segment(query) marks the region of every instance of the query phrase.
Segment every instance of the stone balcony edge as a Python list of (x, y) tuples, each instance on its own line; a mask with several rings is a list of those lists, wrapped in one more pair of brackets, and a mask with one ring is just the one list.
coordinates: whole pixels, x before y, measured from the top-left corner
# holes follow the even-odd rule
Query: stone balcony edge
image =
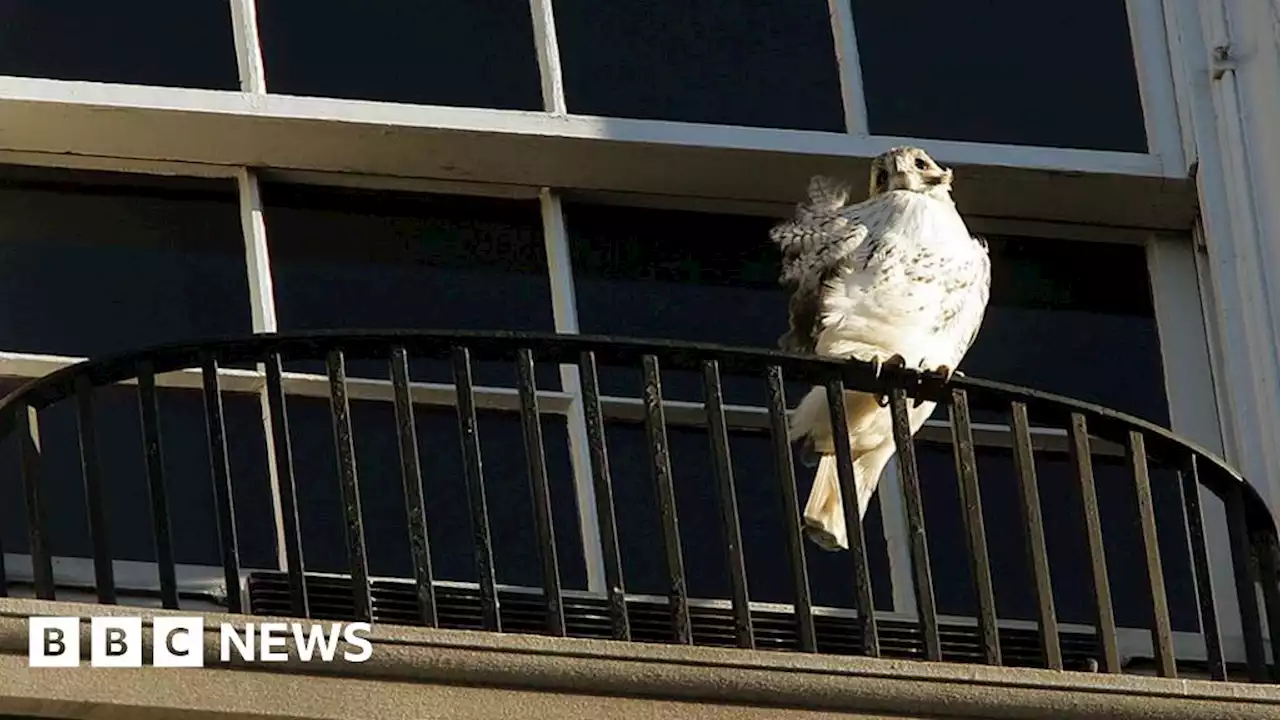
[(0, 713), (52, 707), (53, 717), (108, 717), (113, 705), (137, 719), (150, 707), (165, 717), (351, 718), (353, 692), (360, 715), (394, 717), (438, 702), (461, 703), (449, 717), (503, 717), (501, 706), (530, 718), (546, 712), (556, 717), (600, 718), (600, 712), (654, 713), (657, 705), (642, 712), (637, 702), (663, 705), (663, 716), (714, 717), (812, 717), (814, 712), (870, 717), (986, 718), (1185, 718), (1230, 717), (1242, 720), (1280, 717), (1280, 686), (825, 655), (603, 641), (375, 624), (369, 636), (373, 654), (365, 663), (320, 662), (222, 663), (216, 653), (218, 623), (296, 622), (290, 618), (200, 612), (206, 622), (205, 669), (138, 668), (27, 668), (27, 618), (33, 614), (82, 617), (82, 648), (88, 648), (88, 616), (143, 616), (146, 633), (144, 657), (150, 657), (149, 617), (189, 613), (143, 608), (9, 598), (0, 600)]

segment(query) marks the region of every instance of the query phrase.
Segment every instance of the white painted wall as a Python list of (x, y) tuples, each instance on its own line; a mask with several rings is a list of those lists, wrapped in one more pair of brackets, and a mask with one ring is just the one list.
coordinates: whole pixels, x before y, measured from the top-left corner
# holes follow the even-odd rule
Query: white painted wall
[(1275, 511), (1280, 505), (1280, 4), (1273, 0), (1172, 0), (1166, 3), (1175, 17), (1181, 52), (1175, 52), (1185, 89), (1181, 100), (1191, 127), (1184, 129), (1194, 146), (1205, 246), (1202, 260), (1209, 287), (1206, 296), (1214, 345), (1219, 403), (1227, 458), (1253, 483)]

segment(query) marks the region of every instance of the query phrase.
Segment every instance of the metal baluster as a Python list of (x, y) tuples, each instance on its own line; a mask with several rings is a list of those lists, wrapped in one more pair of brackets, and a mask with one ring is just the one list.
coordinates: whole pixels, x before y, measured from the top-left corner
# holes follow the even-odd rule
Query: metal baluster
[(266, 360), (265, 369), (267, 396), (272, 429), (270, 441), (273, 445), (283, 524), (282, 528), (292, 611), (296, 617), (311, 618), (309, 605), (298, 508), (296, 483), (285, 395), (283, 391), (281, 357), (276, 353), (271, 353)]
[(202, 354), (202, 380), (206, 418), (206, 429), (215, 501), (217, 522), (226, 588), (228, 611), (232, 613), (243, 613), (238, 545), (225, 425), (216, 358), (210, 351)]
[(855, 598), (863, 655), (879, 657), (881, 651), (863, 525), (857, 497), (857, 491), (852, 462), (852, 449), (847, 431), (841, 431), (848, 426), (843, 398), (845, 388), (841, 379), (836, 378), (826, 382), (826, 394), (837, 466), (837, 471), (849, 545), (854, 563)]
[(783, 516), (787, 539), (788, 554), (795, 593), (794, 607), (800, 649), (806, 652), (817, 652), (816, 633), (802, 530), (799, 520), (801, 512), (798, 499), (791, 446), (789, 439), (786, 402), (782, 371), (779, 366), (770, 366), (766, 371), (768, 387), (768, 402), (771, 435), (778, 479), (781, 491)]
[(1133, 477), (1149, 585), (1152, 597), (1152, 641), (1160, 674), (1164, 677), (1176, 677), (1176, 667), (1167, 597), (1154, 512), (1154, 503), (1150, 483), (1144, 437), (1139, 431), (1129, 431), (1126, 450), (1128, 464)]
[(1207, 548), (1200, 489), (1198, 458), (1194, 453), (1189, 455), (1185, 472), (1180, 473), (1184, 512), (1187, 522), (1188, 538), (1190, 543), (1198, 601), (1200, 627), (1205, 641), (1209, 673), (1212, 680), (1227, 680), (1227, 675)]
[(895, 440), (900, 478), (904, 493), (908, 527), (908, 537), (918, 615), (927, 659), (937, 661), (942, 659), (941, 646), (923, 510), (914, 442), (909, 424), (908, 397), (904, 389), (894, 387), (889, 394), (893, 433)]
[(716, 487), (721, 516), (722, 532), (730, 577), (732, 601), (738, 647), (754, 649), (755, 645), (745, 565), (728, 433), (724, 412), (724, 400), (718, 361), (708, 360), (703, 363), (705, 406), (710, 431), (709, 435), (716, 479)]
[(420, 620), (426, 627), (437, 627), (438, 623), (429, 538), (426, 516), (413, 404), (411, 395), (408, 356), (404, 347), (395, 347), (391, 354), (391, 371), (402, 482), (405, 499), (412, 561), (414, 569), (415, 585)]
[(46, 541), (45, 515), (42, 498), (42, 471), (41, 467), (43, 450), (41, 442), (37, 409), (29, 405), (22, 405), (17, 408), (16, 429), (20, 444), (21, 477), (24, 489), (29, 545), (37, 600), (56, 600), (51, 556)]
[(328, 352), (326, 361), (332, 421), (342, 495), (349, 566), (352, 577), (352, 592), (356, 617), (361, 620), (373, 621), (373, 605), (364, 535), (351, 417), (347, 389), (344, 353), (336, 350)]
[(671, 626), (676, 642), (683, 644), (692, 644), (692, 633), (685, 572), (683, 561), (663, 404), (658, 357), (647, 355), (643, 357), (645, 423), (650, 453), (652, 477), (656, 487), (668, 572), (668, 599), (671, 618)]
[(1265, 682), (1267, 677), (1265, 655), (1262, 638), (1263, 632), (1258, 606), (1254, 564), (1247, 530), (1248, 526), (1244, 503), (1243, 488), (1234, 480), (1225, 497), (1233, 570), (1243, 632), (1249, 676), (1252, 682)]
[(156, 560), (162, 605), (166, 609), (179, 609), (179, 602), (176, 579), (176, 568), (173, 550), (171, 524), (168, 506), (161, 430), (154, 369), (150, 362), (144, 361), (137, 366), (138, 384), (138, 398), (142, 428), (143, 452), (145, 460), (147, 485), (150, 502), (153, 535), (156, 551)]
[(455, 346), (452, 353), (454, 378), (457, 395), (457, 413), (470, 509), (482, 612), (483, 628), (500, 633), (502, 627), (497, 594), (482, 463), (469, 349)]
[(1097, 621), (1096, 631), (1103, 654), (1101, 669), (1106, 673), (1121, 673), (1115, 622), (1106, 564), (1106, 557), (1092, 467), (1090, 443), (1085, 415), (1072, 412), (1069, 432), (1069, 455), (1076, 474), (1084, 515), (1087, 544), (1091, 562), (1091, 572)]
[(547, 478), (545, 448), (540, 421), (533, 357), (528, 347), (518, 350), (518, 387), (521, 421), (528, 467), (538, 545), (542, 567), (544, 602), (547, 631), (556, 636), (565, 636), (565, 622), (561, 586), (555, 540), (551, 493)]
[(992, 665), (1002, 665), (998, 623), (982, 505), (977, 462), (966, 390), (955, 389), (951, 392), (952, 402), (950, 410), (952, 440), (954, 456), (964, 509), (964, 521), (972, 575), (979, 604), (978, 631), (986, 663)]
[(1020, 508), (1025, 531), (1026, 547), (1034, 580), (1040, 640), (1047, 668), (1063, 670), (1063, 663), (1044, 532), (1044, 526), (1026, 405), (1015, 401), (1011, 406), (1014, 436), (1014, 462), (1019, 481)]
[(632, 639), (625, 595), (625, 587), (621, 562), (605, 430), (602, 413), (596, 360), (593, 351), (582, 352), (579, 365), (582, 384), (584, 418), (592, 467), (594, 491), (602, 548), (612, 634), (614, 639), (628, 641)]
[(92, 393), (93, 388), (87, 375), (79, 375), (75, 381), (77, 412), (77, 426), (83, 484), (85, 494), (93, 556), (96, 591), (99, 603), (110, 604), (116, 603), (116, 592), (112, 560), (108, 539), (103, 496), (101, 469), (98, 455), (97, 436)]

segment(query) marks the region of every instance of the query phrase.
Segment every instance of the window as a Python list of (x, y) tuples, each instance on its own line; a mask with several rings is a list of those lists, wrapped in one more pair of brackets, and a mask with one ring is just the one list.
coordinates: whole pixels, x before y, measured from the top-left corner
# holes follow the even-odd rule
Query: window
[(851, 1), (871, 133), (880, 135), (1137, 152), (1148, 150), (1125, 3), (1112, 0), (1085, 0), (1067, 3), (1027, 3), (1014, 0), (956, 3), (938, 1), (906, 4), (861, 0)]
[(263, 0), (257, 7), (268, 87), (275, 93), (422, 104), (509, 109), (540, 110), (543, 104), (528, 3), (508, 0), (436, 0), (428, 3), (405, 0), (381, 0), (356, 4), (331, 0)]
[(1163, 426), (1169, 425), (1169, 412), (1145, 250), (1141, 245), (1017, 237), (992, 236), (987, 238), (992, 259), (992, 284), (990, 304), (978, 337), (962, 364), (965, 373), (1064, 395), (1122, 410)]
[(9, 2), (0, 11), (0, 75), (227, 90), (239, 90), (239, 83), (230, 11), (228, 2), (172, 2), (168, 0), (133, 0), (124, 4), (79, 0), (43, 0), (39, 2)]
[[(776, 218), (574, 204), (566, 204), (564, 210), (573, 266), (579, 328), (583, 333), (707, 342), (774, 349), (786, 327), (787, 293), (777, 282), (780, 257), (767, 235)], [(668, 372), (664, 374), (664, 396), (673, 400), (702, 401), (701, 383), (692, 373)], [(763, 404), (765, 395), (760, 379), (725, 378), (726, 402)], [(623, 371), (601, 368), (602, 392), (634, 396), (642, 385), (638, 370)], [(789, 393), (803, 392), (803, 385), (791, 384)]]
[(73, 356), (99, 356), (161, 343), (247, 334), (251, 329), (248, 287), (235, 184), (228, 182), (141, 179), (110, 173), (73, 173), (13, 169), (0, 175), (0, 350)]
[[(540, 216), (537, 202), (403, 193), (365, 192), (313, 186), (266, 184), (263, 192), (280, 330), (334, 329), (507, 330), (552, 331), (554, 326)], [(515, 386), (515, 370), (478, 363), (474, 370), (476, 383)], [(432, 362), (415, 368), (415, 378), (437, 382), (452, 382), (447, 362)], [(361, 363), (349, 369), (349, 374), (388, 378), (387, 366)], [(536, 380), (542, 390), (560, 387), (556, 369), (542, 366)]]
[(844, 127), (839, 80), (827, 4), (824, 0), (665, 0), (604, 4), (591, 0), (556, 0), (554, 4), (568, 109), (575, 113), (623, 117), (840, 132)]

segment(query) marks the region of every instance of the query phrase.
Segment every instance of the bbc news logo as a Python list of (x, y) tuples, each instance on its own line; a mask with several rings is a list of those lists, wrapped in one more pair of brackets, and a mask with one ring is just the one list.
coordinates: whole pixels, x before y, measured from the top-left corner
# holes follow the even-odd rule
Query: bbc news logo
[[(284, 662), (296, 658), (303, 662), (366, 662), (372, 654), (372, 645), (364, 635), (371, 631), (370, 623), (332, 623), (328, 625), (305, 623), (266, 622), (243, 624), (219, 623), (218, 637), (220, 662), (231, 662), (233, 654), (247, 662)], [(205, 628), (202, 616), (159, 616), (151, 619), (153, 639), (150, 665), (157, 667), (203, 667), (205, 663)], [(90, 626), (89, 661), (92, 667), (143, 667), (143, 617), (92, 617)], [(28, 617), (30, 667), (77, 667), (81, 665), (81, 617)], [(349, 647), (339, 650), (344, 641)]]

